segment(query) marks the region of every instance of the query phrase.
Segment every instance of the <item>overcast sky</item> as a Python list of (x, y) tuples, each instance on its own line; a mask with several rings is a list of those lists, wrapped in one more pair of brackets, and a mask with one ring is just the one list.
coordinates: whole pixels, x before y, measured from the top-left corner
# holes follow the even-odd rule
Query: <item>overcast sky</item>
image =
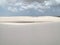
[(0, 16), (27, 16), (25, 15), (30, 16), (43, 16), (47, 15), (52, 16), (50, 15), (55, 16), (60, 16), (60, 0), (0, 0)]

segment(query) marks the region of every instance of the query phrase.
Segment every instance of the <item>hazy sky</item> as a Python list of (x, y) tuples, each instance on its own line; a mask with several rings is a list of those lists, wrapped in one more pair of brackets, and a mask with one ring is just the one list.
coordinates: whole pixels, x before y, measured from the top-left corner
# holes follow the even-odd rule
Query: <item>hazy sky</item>
[(60, 0), (0, 0), (0, 16), (26, 16), (24, 15), (31, 16), (39, 16), (37, 15), (42, 16), (45, 15), (43, 16), (47, 15), (52, 16), (50, 15), (55, 16), (60, 16)]

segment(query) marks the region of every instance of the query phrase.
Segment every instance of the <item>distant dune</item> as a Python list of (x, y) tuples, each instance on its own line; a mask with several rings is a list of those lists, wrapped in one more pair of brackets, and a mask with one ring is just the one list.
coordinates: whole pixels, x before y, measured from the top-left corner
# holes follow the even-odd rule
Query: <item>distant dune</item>
[(18, 17), (0, 17), (0, 22), (23, 22), (21, 23), (26, 22), (24, 23), (28, 22), (29, 23), (28, 21), (33, 22), (38, 22), (43, 21), (41, 22), (48, 21), (55, 22), (60, 21), (60, 18), (58, 17), (47, 16), (35, 17), (22, 16)]

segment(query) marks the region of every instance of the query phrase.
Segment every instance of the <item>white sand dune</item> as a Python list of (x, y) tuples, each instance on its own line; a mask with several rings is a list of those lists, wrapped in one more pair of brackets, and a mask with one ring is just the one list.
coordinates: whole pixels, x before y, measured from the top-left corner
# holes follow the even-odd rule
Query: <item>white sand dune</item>
[[(56, 17), (51, 17), (47, 16), (45, 17), (0, 17), (0, 45), (60, 45), (60, 18)], [(15, 23), (15, 22), (19, 21), (17, 22), (22, 21), (24, 21), (24, 23), (20, 22), (21, 23)], [(31, 21), (30, 22), (30, 23), (27, 22)], [(25, 23), (25, 21), (26, 21), (26, 22)], [(33, 23), (33, 21), (34, 21), (34, 22)], [(41, 21), (42, 21), (42, 22), (41, 23)], [(38, 24), (38, 22), (39, 22), (39, 23)], [(43, 24), (43, 22), (44, 22), (44, 23)], [(46, 22), (46, 23), (45, 24), (45, 22)], [(28, 24), (28, 25), (27, 26), (27, 24)]]
[(18, 17), (0, 17), (0, 21), (60, 21), (60, 18), (56, 17), (48, 16), (46, 16), (34, 17), (22, 16)]
[(0, 24), (8, 24), (12, 25), (10, 24), (15, 25), (21, 25), (34, 24), (41, 23), (54, 22), (60, 22), (60, 18), (58, 17), (47, 16), (35, 17), (23, 16), (19, 16), (21, 17), (0, 17)]
[(52, 23), (41, 24), (27, 25), (10, 25), (4, 24), (0, 24), (0, 45), (60, 45), (60, 22), (54, 22)]

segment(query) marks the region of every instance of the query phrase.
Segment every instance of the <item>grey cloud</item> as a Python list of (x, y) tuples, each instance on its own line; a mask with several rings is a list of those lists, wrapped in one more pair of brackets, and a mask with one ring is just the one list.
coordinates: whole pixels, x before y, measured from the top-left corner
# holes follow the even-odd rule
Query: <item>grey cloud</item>
[[(30, 3), (36, 1), (36, 2), (40, 2), (40, 3), (48, 0), (23, 0), (22, 1)], [(18, 0), (20, 1), (22, 0), (20, 0)]]
[(18, 0), (7, 0), (7, 2), (12, 2), (13, 3), (17, 1)]

